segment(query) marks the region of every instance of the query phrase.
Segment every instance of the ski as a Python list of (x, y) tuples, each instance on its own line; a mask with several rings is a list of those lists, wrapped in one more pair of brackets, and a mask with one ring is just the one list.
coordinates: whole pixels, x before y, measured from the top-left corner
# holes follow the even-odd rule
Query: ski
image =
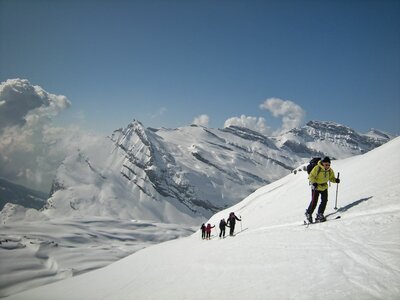
[(337, 216), (334, 218), (325, 219), (327, 220), (323, 222), (314, 222), (316, 221), (312, 222), (312, 223), (307, 220), (304, 220), (303, 226), (309, 227), (310, 225), (315, 224), (324, 223), (328, 221), (336, 220), (341, 218), (340, 214), (339, 216)]
[(224, 238), (229, 237), (234, 237), (239, 234), (249, 229), (248, 227), (246, 228), (244, 228), (244, 229), (237, 232), (232, 235), (229, 235), (229, 234), (224, 237)]
[(249, 227), (245, 228), (241, 230), (234, 234), (234, 236), (239, 234), (249, 229), (247, 228)]

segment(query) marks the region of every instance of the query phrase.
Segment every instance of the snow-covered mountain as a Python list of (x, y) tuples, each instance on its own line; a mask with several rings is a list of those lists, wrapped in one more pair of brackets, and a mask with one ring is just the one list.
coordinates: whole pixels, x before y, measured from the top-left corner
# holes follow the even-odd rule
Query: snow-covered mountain
[[(232, 210), (242, 217), (242, 224), (237, 224), (237, 236), (224, 239), (217, 238), (217, 227), (213, 231), (213, 238), (209, 241), (202, 240), (199, 232), (189, 237), (156, 245), (140, 251), (104, 268), (62, 281), (11, 296), (9, 300), (28, 299), (181, 299), (384, 299), (398, 299), (400, 294), (400, 205), (399, 201), (400, 193), (400, 138), (396, 138), (386, 144), (365, 154), (333, 162), (332, 167), (335, 172), (340, 172), (342, 181), (338, 190), (338, 210), (333, 209), (336, 192), (336, 183), (330, 187), (330, 198), (326, 212), (329, 220), (325, 223), (302, 226), (304, 211), (308, 204), (310, 192), (305, 171), (294, 173), (261, 188), (234, 206), (216, 214), (208, 222), (215, 225)], [(335, 220), (336, 215), (341, 215), (341, 220)]]
[(16, 204), (21, 205), (27, 208), (34, 208), (39, 209), (43, 207), (46, 202), (48, 195), (42, 192), (30, 189), (20, 185), (13, 183), (2, 178), (0, 178), (0, 209), (2, 209), (6, 203), (12, 203)]
[(312, 154), (311, 150), (325, 153), (335, 158), (343, 158), (364, 153), (389, 141), (393, 136), (386, 134), (372, 128), (367, 134), (361, 134), (350, 128), (333, 122), (310, 121), (304, 126), (300, 128), (296, 128), (289, 131), (278, 137), (281, 147), (291, 150), (295, 153), (303, 152)]
[(255, 190), (288, 174), (298, 166), (308, 161), (311, 157), (328, 155), (334, 158), (344, 158), (354, 155), (364, 153), (388, 141), (391, 137), (382, 135), (362, 135), (347, 127), (331, 122), (309, 122), (306, 126), (292, 130), (276, 137), (267, 137), (257, 132), (244, 128), (233, 126), (222, 129), (213, 129), (194, 125), (175, 129), (162, 129), (145, 128), (139, 121), (134, 121), (125, 128), (118, 129), (100, 144), (94, 146), (90, 149), (80, 150), (74, 155), (67, 157), (58, 170), (52, 189), (52, 195), (47, 204), (44, 213), (49, 216), (90, 215), (142, 219), (166, 222), (181, 222), (189, 224), (196, 224), (212, 214), (236, 203)]

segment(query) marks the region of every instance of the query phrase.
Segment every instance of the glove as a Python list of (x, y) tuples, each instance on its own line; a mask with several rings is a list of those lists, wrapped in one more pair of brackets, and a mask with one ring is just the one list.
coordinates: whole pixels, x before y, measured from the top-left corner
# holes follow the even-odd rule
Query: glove
[(317, 189), (318, 184), (317, 183), (313, 183), (312, 185), (312, 189), (315, 189), (313, 190)]
[(336, 180), (336, 183), (340, 183), (340, 179), (338, 177)]

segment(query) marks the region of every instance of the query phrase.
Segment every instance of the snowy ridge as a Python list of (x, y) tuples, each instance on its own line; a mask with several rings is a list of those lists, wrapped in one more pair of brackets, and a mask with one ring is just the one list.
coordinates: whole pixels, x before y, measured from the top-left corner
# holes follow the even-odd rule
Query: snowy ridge
[(240, 234), (220, 240), (216, 237), (217, 229), (213, 231), (212, 241), (202, 241), (198, 232), (189, 237), (156, 245), (138, 252), (102, 269), (12, 296), (8, 299), (201, 299), (316, 299), (398, 299), (400, 292), (400, 237), (399, 233), (400, 223), (399, 185), (400, 171), (400, 137), (366, 154), (332, 162), (334, 172), (340, 172), (342, 181), (339, 188), (338, 211), (333, 210), (336, 184), (332, 185), (326, 215), (333, 217), (340, 214), (342, 219), (313, 225), (308, 228), (302, 225), (304, 211), (309, 202), (310, 193), (305, 172), (289, 175), (259, 189), (234, 206), (218, 213), (208, 221), (215, 225), (232, 210), (242, 217), (243, 222), (238, 224), (236, 230)]
[(81, 150), (66, 159), (58, 171), (52, 189), (52, 196), (48, 201), (44, 212), (48, 217), (86, 215), (141, 219), (164, 222), (194, 224), (218, 211), (236, 203), (260, 187), (281, 178), (314, 156), (328, 155), (337, 158), (344, 158), (354, 155), (364, 153), (388, 141), (389, 137), (382, 136), (376, 137), (362, 135), (347, 127), (335, 123), (312, 121), (302, 128), (294, 129), (278, 137), (268, 137), (249, 129), (233, 126), (222, 129), (213, 129), (194, 125), (175, 129), (161, 129), (145, 128), (139, 121), (134, 121), (125, 128), (118, 129), (101, 144), (95, 145), (90, 149)]

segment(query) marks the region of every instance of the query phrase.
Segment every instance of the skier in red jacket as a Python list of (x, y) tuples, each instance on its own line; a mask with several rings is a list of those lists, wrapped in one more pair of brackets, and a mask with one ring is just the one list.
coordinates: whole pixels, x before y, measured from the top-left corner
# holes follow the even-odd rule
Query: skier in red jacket
[(209, 239), (210, 241), (211, 237), (211, 229), (215, 227), (215, 225), (213, 226), (212, 227), (210, 223), (208, 223), (206, 229), (206, 239)]

